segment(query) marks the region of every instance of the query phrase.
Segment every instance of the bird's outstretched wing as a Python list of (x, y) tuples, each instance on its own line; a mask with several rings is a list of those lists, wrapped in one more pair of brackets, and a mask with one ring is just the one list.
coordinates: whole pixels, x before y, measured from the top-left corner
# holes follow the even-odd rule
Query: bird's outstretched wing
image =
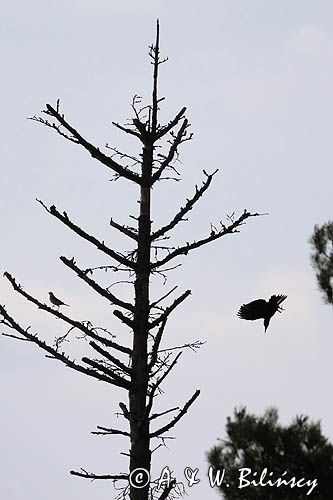
[(254, 320), (264, 318), (266, 313), (268, 303), (263, 299), (257, 299), (247, 304), (243, 304), (238, 311), (237, 316), (242, 319), (249, 320)]
[(276, 305), (278, 310), (280, 310), (280, 306), (282, 303), (287, 297), (287, 295), (279, 294), (277, 295), (272, 295), (270, 299), (270, 302), (274, 302)]

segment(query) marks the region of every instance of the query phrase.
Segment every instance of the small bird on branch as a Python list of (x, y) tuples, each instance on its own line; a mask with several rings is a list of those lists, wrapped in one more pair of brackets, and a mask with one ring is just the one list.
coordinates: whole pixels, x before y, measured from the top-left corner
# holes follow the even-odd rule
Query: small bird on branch
[(69, 305), (63, 302), (59, 299), (51, 292), (49, 292), (49, 299), (50, 301), (53, 305), (58, 307), (58, 310), (61, 305), (69, 306)]
[(288, 297), (285, 295), (272, 295), (268, 301), (262, 299), (258, 299), (251, 302), (247, 304), (243, 304), (238, 311), (237, 316), (242, 319), (249, 320), (255, 320), (263, 318), (264, 320), (265, 333), (269, 325), (270, 320), (276, 312), (282, 312), (283, 308), (281, 306), (282, 302)]

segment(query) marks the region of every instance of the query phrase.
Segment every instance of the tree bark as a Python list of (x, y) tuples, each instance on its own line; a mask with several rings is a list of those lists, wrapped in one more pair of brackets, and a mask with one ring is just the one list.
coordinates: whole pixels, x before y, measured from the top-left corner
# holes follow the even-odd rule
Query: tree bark
[[(131, 440), (130, 461), (130, 473), (139, 468), (143, 468), (150, 472), (151, 460), (149, 429), (149, 420), (146, 414), (146, 402), (149, 374), (147, 348), (147, 342), (149, 327), (149, 287), (150, 265), (151, 229), (150, 211), (151, 179), (153, 152), (153, 145), (145, 145), (143, 149), (142, 182), (140, 189), (140, 211), (138, 227), (137, 268), (136, 266), (135, 297), (134, 332), (133, 339), (132, 376), (133, 389), (129, 393), (130, 427)], [(149, 492), (149, 482), (144, 488), (136, 488), (130, 485), (130, 500), (147, 500)]]

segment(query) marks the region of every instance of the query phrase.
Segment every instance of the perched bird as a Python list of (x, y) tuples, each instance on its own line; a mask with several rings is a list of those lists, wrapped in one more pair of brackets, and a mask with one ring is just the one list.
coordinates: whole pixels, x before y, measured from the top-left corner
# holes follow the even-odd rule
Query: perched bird
[(49, 292), (49, 299), (51, 303), (59, 308), (62, 305), (68, 306), (69, 305), (63, 302), (59, 299), (51, 292)]
[(238, 311), (237, 316), (242, 319), (249, 320), (256, 320), (262, 318), (264, 319), (264, 326), (266, 331), (269, 325), (270, 320), (277, 311), (281, 313), (283, 309), (281, 306), (282, 302), (288, 297), (285, 295), (272, 295), (268, 301), (262, 299), (258, 299), (251, 302), (247, 304), (243, 304)]

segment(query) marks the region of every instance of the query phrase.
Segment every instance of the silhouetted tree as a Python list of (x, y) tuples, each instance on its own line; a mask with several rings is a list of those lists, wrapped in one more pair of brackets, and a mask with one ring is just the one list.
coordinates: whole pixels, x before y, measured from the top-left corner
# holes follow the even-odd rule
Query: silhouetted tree
[(316, 273), (317, 282), (319, 287), (323, 294), (324, 299), (327, 304), (333, 305), (333, 222), (329, 221), (321, 226), (315, 225), (313, 234), (310, 239), (310, 243), (312, 248), (311, 261)]
[[(162, 491), (157, 491), (152, 481), (142, 488), (135, 487), (135, 482), (146, 480), (133, 472), (139, 468), (151, 471), (152, 440), (160, 439), (160, 443), (154, 450), (164, 443), (165, 435), (186, 413), (199, 395), (200, 391), (196, 390), (184, 404), (167, 409), (159, 413), (154, 412), (155, 397), (160, 394), (162, 383), (175, 366), (184, 348), (197, 349), (203, 343), (199, 341), (184, 345), (161, 349), (161, 342), (169, 316), (190, 294), (190, 290), (186, 290), (168, 305), (163, 305), (177, 286), (161, 297), (151, 300), (150, 295), (150, 281), (152, 276), (161, 275), (178, 266), (174, 260), (204, 245), (236, 232), (247, 219), (259, 215), (245, 210), (237, 217), (228, 216), (226, 222), (221, 221), (217, 227), (211, 224), (208, 234), (201, 238), (176, 247), (160, 241), (169, 239), (168, 233), (184, 220), (194, 206), (208, 189), (217, 170), (209, 174), (204, 171), (204, 180), (168, 223), (152, 230), (151, 209), (152, 189), (159, 181), (179, 176), (175, 166), (180, 145), (192, 138), (188, 131), (189, 124), (185, 115), (186, 107), (182, 108), (174, 118), (164, 125), (160, 124), (158, 118), (160, 102), (164, 99), (158, 96), (158, 79), (159, 67), (165, 60), (160, 58), (159, 41), (159, 27), (157, 22), (156, 40), (149, 52), (153, 68), (152, 101), (148, 106), (143, 106), (138, 96), (133, 97), (132, 108), (134, 116), (130, 123), (124, 126), (113, 122), (114, 126), (137, 139), (141, 145), (141, 154), (137, 157), (112, 148), (112, 154), (108, 154), (88, 141), (65, 117), (61, 110), (59, 100), (55, 106), (48, 104), (41, 117), (35, 116), (34, 120), (50, 128), (67, 140), (83, 148), (96, 160), (112, 172), (116, 179), (121, 178), (135, 184), (139, 192), (139, 212), (133, 226), (124, 225), (111, 218), (110, 225), (128, 238), (133, 246), (124, 254), (112, 248), (75, 223), (66, 212), (37, 200), (47, 212), (84, 240), (89, 242), (110, 260), (103, 266), (86, 268), (80, 266), (75, 258), (60, 257), (61, 262), (114, 307), (113, 314), (132, 331), (132, 345), (125, 345), (117, 341), (107, 328), (97, 328), (89, 321), (83, 321), (59, 310), (63, 302), (51, 294), (51, 307), (25, 290), (8, 271), (5, 276), (15, 291), (39, 308), (47, 312), (67, 325), (68, 331), (56, 339), (54, 345), (44, 341), (39, 335), (33, 333), (10, 313), (4, 305), (0, 306), (0, 322), (8, 327), (7, 336), (27, 340), (41, 348), (50, 357), (79, 372), (124, 390), (129, 400), (118, 404), (128, 429), (98, 427), (94, 434), (121, 435), (130, 440), (129, 472), (97, 474), (82, 469), (70, 473), (88, 479), (124, 480), (123, 496), (132, 500), (144, 500), (158, 496), (162, 500), (177, 493), (177, 485), (174, 481)], [(125, 301), (115, 294), (110, 286), (105, 288), (94, 277), (100, 269), (107, 271), (128, 271), (128, 280), (133, 284), (133, 301)], [(72, 359), (62, 351), (63, 341), (73, 330), (77, 330), (88, 343), (94, 354), (82, 358), (80, 362)], [(153, 425), (160, 419), (168, 418), (170, 414), (174, 416), (160, 425)], [(131, 476), (133, 485), (128, 484)]]
[[(258, 500), (304, 499), (308, 497), (307, 493), (311, 490), (310, 497), (322, 500), (333, 498), (333, 446), (322, 433), (320, 422), (311, 422), (307, 416), (297, 416), (290, 425), (284, 426), (278, 422), (278, 412), (276, 408), (267, 409), (263, 416), (258, 416), (248, 413), (244, 407), (239, 410), (235, 410), (233, 418), (228, 417), (226, 428), (227, 437), (211, 449), (207, 455), (209, 464), (214, 470), (213, 478), (218, 470), (225, 470), (224, 482), (218, 488), (226, 500)], [(262, 484), (270, 480), (274, 483), (279, 477), (291, 482), (287, 485), (282, 483), (279, 487), (275, 484), (261, 485), (248, 484), (244, 481), (254, 480), (258, 483), (261, 473), (265, 474)], [(294, 476), (296, 480), (305, 479), (299, 486), (292, 487)], [(251, 470), (250, 474), (246, 469), (242, 480), (241, 473), (242, 468)], [(240, 489), (240, 478), (243, 482)], [(312, 483), (315, 478), (318, 484)]]

